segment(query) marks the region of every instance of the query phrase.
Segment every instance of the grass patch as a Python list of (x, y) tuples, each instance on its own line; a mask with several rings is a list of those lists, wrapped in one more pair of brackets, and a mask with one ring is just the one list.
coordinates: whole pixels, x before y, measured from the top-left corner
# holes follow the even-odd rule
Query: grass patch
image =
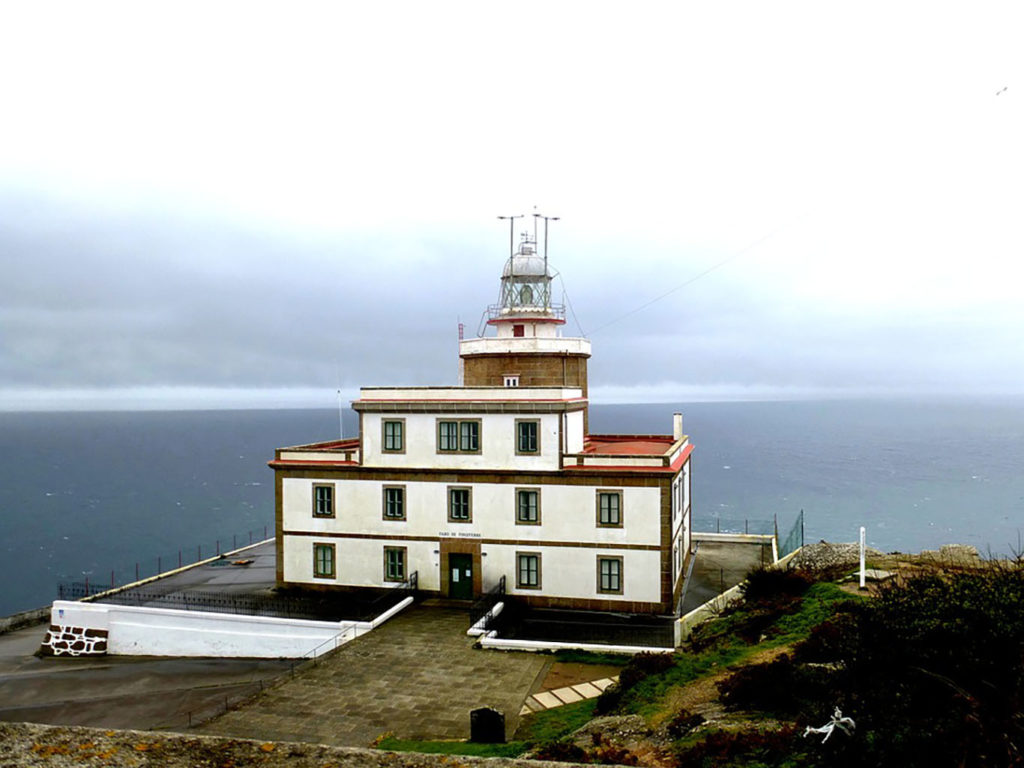
[(775, 623), (774, 630), (778, 633), (771, 638), (771, 644), (775, 645), (791, 643), (804, 639), (809, 636), (811, 629), (835, 614), (842, 603), (867, 599), (865, 596), (852, 594), (843, 590), (835, 584), (827, 582), (818, 582), (810, 587), (804, 596), (799, 609), (795, 613), (783, 616)]
[(421, 753), (489, 757), (516, 757), (524, 753), (528, 747), (526, 743), (519, 741), (514, 741), (501, 744), (485, 744), (463, 741), (437, 741), (401, 739), (389, 736), (380, 740), (376, 745), (377, 749), (401, 752), (417, 752)]
[(519, 741), (534, 744), (557, 740), (581, 727), (593, 718), (596, 699), (590, 699), (524, 716), (514, 737)]
[(797, 642), (808, 637), (812, 629), (836, 613), (839, 606), (851, 600), (865, 599), (845, 592), (835, 584), (820, 582), (809, 587), (792, 612), (779, 616), (767, 630), (769, 635), (763, 642), (752, 644), (744, 640), (744, 623), (749, 616), (749, 612), (741, 608), (714, 621), (708, 629), (710, 638), (699, 652), (686, 651), (675, 654), (673, 665), (666, 671), (644, 677), (623, 693), (612, 712), (638, 714), (649, 718), (661, 712), (664, 699), (672, 688), (684, 685), (742, 662), (757, 651)]
[(615, 666), (622, 667), (628, 663), (630, 656), (626, 654), (620, 654), (605, 652), (596, 652), (574, 649), (564, 649), (554, 652), (555, 662)]

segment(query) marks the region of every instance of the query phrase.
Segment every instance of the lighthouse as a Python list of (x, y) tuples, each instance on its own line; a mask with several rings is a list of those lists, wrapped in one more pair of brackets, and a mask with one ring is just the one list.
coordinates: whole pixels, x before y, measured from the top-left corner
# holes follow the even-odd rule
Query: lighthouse
[(418, 592), (466, 602), (503, 589), (506, 600), (540, 611), (547, 608), (671, 615), (681, 596), (690, 537), (690, 458), (693, 448), (676, 418), (672, 434), (591, 434), (587, 428), (587, 367), (592, 348), (588, 339), (563, 335), (566, 308), (555, 300), (546, 244), (538, 253), (536, 233), (523, 235), (517, 245), (510, 227), (509, 253), (501, 269), (498, 302), (485, 308), (479, 337), (459, 340), (459, 386), (366, 386), (351, 405), (359, 417), (359, 436), (277, 449), (270, 465), (275, 471), (278, 586), (355, 591), (414, 585)]
[[(552, 278), (545, 249), (544, 256), (537, 253), (536, 242), (524, 232), (517, 250), (510, 255), (503, 268), (498, 303), (487, 307), (484, 328), (494, 333), (460, 341), (459, 350), (463, 385), (471, 387), (569, 387), (582, 389), (582, 398), (588, 398), (587, 362), (591, 355), (590, 341), (584, 338), (562, 336), (562, 329), (565, 324), (565, 306), (552, 300)], [(585, 429), (588, 420), (584, 412)]]

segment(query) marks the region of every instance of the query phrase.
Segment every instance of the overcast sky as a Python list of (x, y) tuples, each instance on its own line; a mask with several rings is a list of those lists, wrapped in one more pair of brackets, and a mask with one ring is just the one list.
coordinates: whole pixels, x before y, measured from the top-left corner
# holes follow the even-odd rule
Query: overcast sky
[(495, 216), (534, 210), (562, 217), (551, 229), (550, 255), (576, 312), (564, 332), (592, 338), (591, 387), (596, 401), (924, 393), (961, 394), (1024, 393), (1024, 89), (1021, 3), (297, 3), (8, 3), (0, 15), (0, 408), (290, 403), (328, 406), (361, 385), (455, 383), (458, 321), (475, 335), (483, 308), (496, 300), (509, 231)]

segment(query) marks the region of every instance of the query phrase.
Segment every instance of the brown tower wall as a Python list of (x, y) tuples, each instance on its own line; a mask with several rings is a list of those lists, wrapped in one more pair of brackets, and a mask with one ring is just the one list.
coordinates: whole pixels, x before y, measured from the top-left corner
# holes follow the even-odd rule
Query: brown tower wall
[[(497, 354), (464, 355), (463, 382), (465, 386), (504, 386), (504, 375), (514, 374), (519, 376), (519, 386), (581, 387), (584, 398), (588, 397), (587, 372), (587, 356), (558, 353), (545, 354), (541, 353), (523, 354), (495, 353)], [(588, 415), (585, 411), (585, 431), (587, 427)]]

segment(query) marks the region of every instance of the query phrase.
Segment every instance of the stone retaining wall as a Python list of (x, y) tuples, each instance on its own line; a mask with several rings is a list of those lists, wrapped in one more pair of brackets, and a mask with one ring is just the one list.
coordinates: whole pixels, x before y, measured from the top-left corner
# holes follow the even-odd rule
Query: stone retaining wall
[(84, 765), (101, 765), (110, 768), (157, 766), (164, 768), (191, 768), (198, 765), (225, 766), (259, 765), (263, 768), (321, 768), (327, 764), (336, 768), (490, 768), (553, 768), (568, 764), (543, 761), (402, 753), (291, 742), (266, 742), (185, 734), (40, 725), (36, 724), (0, 722), (0, 766), (27, 766), (53, 768), (79, 768)]
[(108, 642), (108, 630), (51, 624), (40, 648), (40, 655), (47, 656), (103, 656), (107, 654)]

